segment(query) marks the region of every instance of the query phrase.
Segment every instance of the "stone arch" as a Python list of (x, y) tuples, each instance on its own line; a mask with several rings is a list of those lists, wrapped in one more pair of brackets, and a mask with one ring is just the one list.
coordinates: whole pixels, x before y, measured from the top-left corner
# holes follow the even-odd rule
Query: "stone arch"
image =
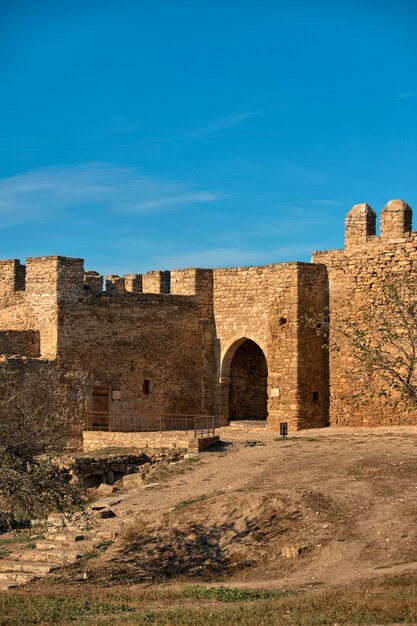
[(225, 352), (223, 357), (221, 370), (222, 382), (227, 385), (226, 402), (226, 412), (230, 420), (245, 419), (266, 419), (268, 412), (268, 400), (267, 383), (268, 371), (265, 353), (259, 343), (248, 337), (241, 337), (231, 343)]
[(262, 341), (258, 338), (254, 336), (243, 336), (239, 335), (238, 337), (235, 337), (227, 342), (224, 347), (221, 351), (221, 357), (220, 378), (224, 380), (228, 379), (230, 375), (230, 369), (231, 363), (236, 351), (244, 341), (250, 340), (257, 344), (266, 356), (266, 350), (264, 345)]

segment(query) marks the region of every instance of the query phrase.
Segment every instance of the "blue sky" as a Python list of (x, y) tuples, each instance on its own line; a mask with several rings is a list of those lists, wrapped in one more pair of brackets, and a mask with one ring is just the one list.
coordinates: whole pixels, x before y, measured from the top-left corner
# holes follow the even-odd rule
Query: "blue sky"
[(86, 268), (116, 274), (192, 266), (208, 267), (259, 264), (292, 260), (309, 260), (311, 250), (341, 247), (344, 215), (354, 204), (367, 201), (378, 212), (389, 199), (402, 198), (417, 209), (417, 2), (373, 0), (306, 1), (254, 0), (249, 1), (117, 0), (48, 1), (0, 0), (0, 258), (58, 254), (86, 258)]

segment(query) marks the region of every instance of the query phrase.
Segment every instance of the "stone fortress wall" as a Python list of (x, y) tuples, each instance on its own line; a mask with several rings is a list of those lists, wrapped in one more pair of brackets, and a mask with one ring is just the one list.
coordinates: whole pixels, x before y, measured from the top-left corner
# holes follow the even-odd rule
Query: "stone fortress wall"
[(189, 269), (103, 277), (94, 272), (84, 270), (83, 260), (56, 256), (27, 259), (26, 267), (16, 260), (0, 261), (0, 353), (12, 359), (18, 366), (27, 395), (35, 404), (47, 370), (54, 403), (72, 416), (74, 431), (81, 431), (86, 410), (100, 408), (98, 394), (108, 393), (106, 410), (109, 414), (147, 416), (172, 414), (215, 415), (218, 426), (228, 423), (229, 418), (267, 417), (270, 429), (278, 430), (280, 421), (288, 421), (292, 430), (335, 424), (377, 424), (417, 420), (414, 414), (393, 417), (387, 408), (376, 407), (365, 414), (358, 411), (351, 399), (356, 393), (345, 373), (351, 358), (347, 348), (339, 355), (329, 355), (322, 347), (322, 339), (302, 321), (305, 315), (322, 312), (329, 304), (332, 316), (341, 312), (355, 315), (355, 308), (378, 284), (385, 271), (414, 272), (417, 255), (417, 233), (411, 233), (411, 209), (400, 201), (391, 201), (381, 213), (381, 237), (375, 236), (375, 213), (366, 205), (356, 205), (347, 216), (345, 249), (313, 253), (313, 263), (283, 263), (264, 266), (221, 269)]
[[(347, 215), (345, 222), (345, 240), (344, 249), (314, 252), (312, 258), (313, 263), (324, 264), (327, 269), (329, 288), (330, 330), (335, 319), (342, 317), (355, 319), (360, 309), (379, 294), (384, 279), (389, 275), (408, 277), (417, 273), (417, 232), (412, 232), (412, 209), (402, 200), (391, 200), (382, 210), (380, 216), (380, 236), (376, 235), (376, 213), (368, 204), (355, 205)], [(403, 408), (395, 410), (382, 398), (378, 398), (377, 393), (371, 397), (371, 390), (365, 386), (368, 382), (366, 378), (359, 375), (352, 376), (352, 371), (359, 370), (348, 345), (340, 343), (340, 351), (336, 354), (330, 353), (330, 424), (335, 425), (360, 425), (417, 424), (417, 412)], [(380, 388), (380, 382), (375, 375), (373, 392)]]
[(327, 418), (327, 402), (326, 355), (321, 346), (322, 342), (315, 332), (307, 329), (302, 322), (304, 313), (308, 310), (322, 310), (327, 303), (325, 268), (321, 265), (313, 265), (306, 263), (283, 263), (266, 266), (213, 270), (213, 298), (215, 329), (215, 380), (220, 382), (216, 396), (215, 413), (222, 417), (222, 422), (227, 424), (231, 379), (231, 371), (236, 350), (247, 338), (259, 345), (265, 355), (267, 367), (268, 421), (271, 428), (278, 429), (280, 421), (289, 421), (292, 429), (326, 425)]
[[(203, 397), (204, 373), (211, 383), (211, 362), (203, 359), (203, 305), (200, 310), (198, 298), (169, 292), (169, 272), (153, 272), (143, 277), (143, 285), (140, 276), (106, 277), (104, 292), (103, 279), (96, 273), (84, 272), (83, 260), (60, 257), (27, 259), (26, 279), (16, 284), (16, 274), (25, 276), (18, 261), (3, 262), (10, 271), (7, 278), (4, 272), (0, 293), (0, 344), (3, 354), (13, 357), (13, 367), (22, 372), (22, 385), (28, 374), (33, 383), (34, 402), (39, 401), (35, 389), (43, 386), (35, 373), (37, 363), (43, 363), (43, 368), (39, 367), (40, 379), (46, 365), (56, 371), (58, 380), (53, 383), (61, 404), (63, 400), (61, 387), (67, 391), (65, 411), (76, 416), (75, 421), (82, 423), (86, 409), (92, 409), (94, 388), (108, 389), (108, 411), (125, 415), (135, 414), (208, 413)], [(173, 271), (173, 280), (180, 290), (191, 291), (192, 283), (187, 273), (176, 275)], [(144, 381), (149, 381), (149, 390), (143, 390)], [(144, 293), (147, 287), (155, 293)], [(203, 370), (210, 366), (210, 375)]]

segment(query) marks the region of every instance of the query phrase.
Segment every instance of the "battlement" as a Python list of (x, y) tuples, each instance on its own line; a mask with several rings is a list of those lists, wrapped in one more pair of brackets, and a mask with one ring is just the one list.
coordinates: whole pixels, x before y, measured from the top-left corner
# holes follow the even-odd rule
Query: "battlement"
[(363, 245), (370, 241), (381, 241), (393, 242), (411, 237), (412, 221), (412, 210), (408, 204), (401, 200), (391, 200), (385, 205), (380, 214), (380, 235), (376, 236), (376, 212), (366, 203), (356, 205), (348, 212), (345, 222), (345, 248), (350, 248)]
[(212, 296), (213, 290), (213, 270), (209, 269), (193, 268), (189, 268), (171, 271), (171, 293), (179, 295)]
[(124, 277), (125, 288), (127, 292), (134, 293), (141, 293), (143, 290), (143, 284), (142, 275), (134, 273), (132, 274), (126, 274)]
[(28, 297), (41, 296), (55, 296), (60, 300), (66, 301), (75, 299), (82, 293), (84, 272), (83, 263), (83, 259), (57, 256), (49, 257), (32, 257), (27, 259), (26, 272), (26, 292)]
[(112, 274), (105, 277), (95, 271), (84, 271), (84, 259), (58, 256), (47, 257), (28, 257), (26, 265), (22, 265), (18, 259), (0, 260), (0, 297), (18, 292), (24, 292), (28, 295), (59, 295), (59, 300), (68, 296), (79, 296), (87, 290), (95, 294), (105, 293), (118, 295), (135, 293), (186, 295), (195, 295), (210, 288), (212, 270), (192, 269), (165, 271), (151, 271), (144, 274), (131, 273), (124, 276)]
[(150, 271), (142, 276), (142, 287), (144, 293), (170, 293), (170, 271)]
[(125, 281), (124, 277), (121, 277), (117, 275), (107, 275), (105, 282), (106, 288), (106, 292), (112, 292), (125, 293)]
[[(121, 296), (131, 294), (167, 294), (183, 296), (194, 296), (208, 304), (213, 295), (213, 270), (196, 268), (179, 269), (170, 271), (162, 270), (150, 271), (144, 274), (132, 273), (121, 276), (112, 274), (105, 277), (94, 271), (84, 271), (84, 263), (82, 259), (57, 256), (27, 258), (26, 266), (16, 259), (0, 261), (0, 298), (13, 298), (13, 294), (23, 293), (30, 299), (40, 296), (51, 296), (63, 302), (77, 301), (80, 297), (89, 293)], [(380, 235), (376, 234), (377, 214), (367, 203), (356, 204), (346, 215), (344, 250), (355, 250), (371, 244), (379, 248), (387, 244), (401, 245), (408, 241), (408, 245), (417, 245), (417, 233), (412, 232), (412, 210), (408, 204), (401, 200), (391, 200), (385, 205), (380, 214)], [(314, 262), (326, 262), (328, 251), (314, 253)]]
[(171, 294), (170, 285), (170, 271), (151, 271), (145, 274), (132, 273), (121, 276), (115, 274), (107, 275), (104, 282), (104, 293), (103, 290), (103, 276), (93, 271), (86, 271), (84, 274), (84, 284), (92, 293), (103, 293), (117, 295), (132, 293)]
[(42, 295), (63, 293), (70, 294), (81, 290), (83, 273), (83, 260), (64, 257), (53, 256), (49, 257), (38, 257), (28, 258), (25, 266), (18, 259), (0, 260), (0, 297), (11, 296), (19, 292), (23, 292), (27, 295), (37, 293)]
[(0, 297), (19, 291), (25, 291), (25, 281), (26, 267), (20, 263), (19, 259), (14, 259), (10, 260), (0, 260)]
[(381, 211), (380, 220), (380, 238), (387, 240), (396, 239), (410, 236), (412, 228), (412, 209), (408, 204), (401, 200), (390, 200)]
[(123, 276), (115, 275), (107, 275), (104, 280), (103, 276), (94, 271), (85, 271), (83, 281), (85, 287), (93, 293), (105, 293), (109, 295), (120, 295), (132, 293), (157, 294), (166, 294), (188, 296), (206, 295), (212, 293), (212, 270), (195, 268), (167, 271), (151, 271), (144, 274), (131, 273)]
[[(376, 402), (361, 415), (356, 407), (358, 391), (365, 397), (378, 388), (362, 385), (359, 375), (351, 382), (345, 372), (357, 368), (353, 356), (343, 344), (339, 353), (323, 351), (322, 338), (304, 322), (305, 316), (320, 315), (329, 306), (331, 324), (339, 318), (356, 319), (366, 303), (373, 302), (386, 275), (396, 272), (400, 277), (417, 273), (417, 232), (412, 232), (412, 209), (402, 200), (390, 200), (380, 213), (380, 234), (377, 234), (377, 213), (366, 203), (355, 205), (346, 216), (344, 249), (313, 253), (313, 264), (299, 262), (212, 269), (193, 268), (106, 275), (84, 269), (83, 259), (55, 256), (27, 258), (26, 266), (15, 259), (0, 261), (0, 353), (27, 361), (46, 361), (57, 380), (51, 383), (57, 394), (53, 399), (53, 411), (61, 402), (66, 414), (82, 423), (84, 407), (106, 414), (109, 426), (114, 415), (180, 415), (214, 414), (223, 425), (230, 419), (268, 418), (268, 427), (274, 430), (282, 419), (294, 429), (327, 425), (330, 393), (330, 423), (381, 423), (404, 420)], [(49, 380), (31, 373), (22, 379), (27, 386), (29, 399), (49, 387)]]
[(376, 235), (376, 213), (368, 204), (364, 203), (354, 206), (347, 214), (345, 222), (345, 247), (364, 244), (371, 237)]
[(94, 293), (101, 293), (103, 290), (103, 276), (97, 272), (93, 271), (85, 271), (84, 274), (84, 285)]

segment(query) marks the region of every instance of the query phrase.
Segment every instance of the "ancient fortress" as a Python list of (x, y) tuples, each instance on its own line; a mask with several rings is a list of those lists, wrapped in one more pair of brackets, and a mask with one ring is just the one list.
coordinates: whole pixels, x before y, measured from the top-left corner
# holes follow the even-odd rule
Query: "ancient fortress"
[(304, 317), (330, 306), (331, 318), (340, 314), (355, 316), (357, 308), (379, 284), (386, 272), (414, 273), (417, 268), (417, 234), (411, 231), (411, 208), (405, 203), (396, 199), (385, 206), (380, 215), (380, 236), (376, 235), (376, 213), (366, 204), (355, 205), (346, 217), (344, 249), (312, 253), (312, 263), (291, 262), (264, 266), (221, 269), (185, 269), (106, 277), (103, 291), (103, 276), (84, 270), (83, 260), (58, 256), (29, 258), (24, 266), (17, 260), (0, 260), (0, 350), (19, 372), (21, 389), (28, 402), (65, 411), (74, 433), (82, 431), (86, 411), (97, 411), (104, 416), (215, 415), (218, 426), (237, 419), (266, 419), (270, 428), (276, 429), (280, 421), (288, 421), (291, 430), (340, 424), (417, 423), (416, 413), (396, 413), (381, 403), (372, 403), (364, 413), (353, 400), (358, 390), (346, 374), (352, 357), (347, 350), (329, 356), (315, 330), (305, 326)]

